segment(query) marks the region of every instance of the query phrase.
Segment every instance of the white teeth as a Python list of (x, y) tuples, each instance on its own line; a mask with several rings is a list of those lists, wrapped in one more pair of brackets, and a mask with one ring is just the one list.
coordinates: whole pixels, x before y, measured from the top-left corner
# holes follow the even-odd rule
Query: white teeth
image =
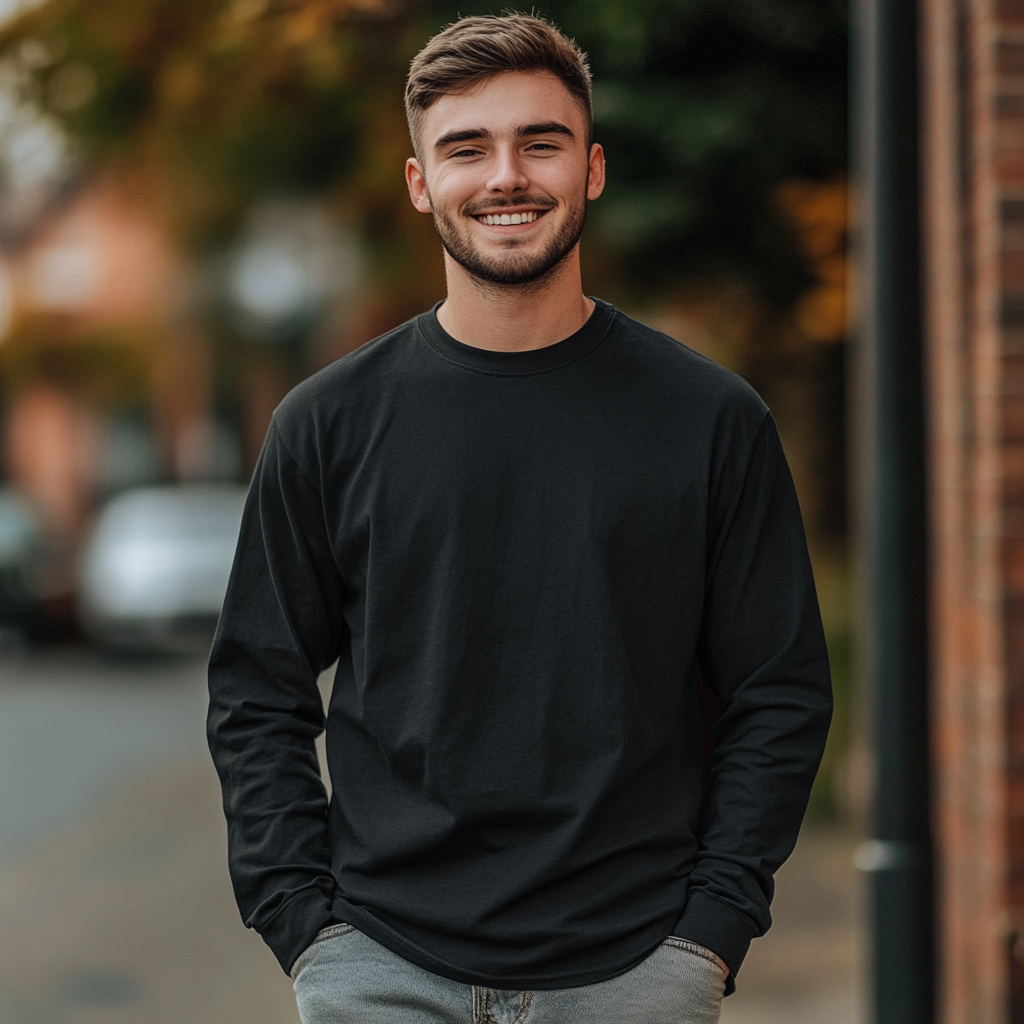
[(538, 212), (524, 212), (526, 213), (504, 214), (490, 214), (482, 216), (484, 223), (488, 225), (515, 225), (519, 224), (532, 223), (538, 218)]

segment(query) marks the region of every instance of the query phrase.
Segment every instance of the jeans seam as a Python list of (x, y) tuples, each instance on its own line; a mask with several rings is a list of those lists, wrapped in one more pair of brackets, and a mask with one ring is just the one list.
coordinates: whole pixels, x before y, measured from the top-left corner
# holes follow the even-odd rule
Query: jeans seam
[(721, 958), (705, 947), (691, 941), (674, 936), (668, 936), (664, 941), (663, 945), (690, 953), (714, 964), (726, 974), (730, 973), (729, 968)]
[(353, 925), (345, 923), (339, 923), (327, 927), (318, 932), (311, 945), (350, 933), (355, 930)]
[[(473, 1024), (498, 1024), (497, 1018), (492, 1014), (492, 1000), (493, 992), (490, 988), (483, 986), (472, 986)], [(533, 991), (523, 990), (520, 994), (520, 1006), (511, 1024), (522, 1024), (528, 1017), (532, 1005)]]
[(529, 1014), (532, 1002), (533, 993), (530, 991), (521, 991), (521, 1006), (512, 1023), (513, 1024), (523, 1024)]
[(490, 1012), (490, 994), (487, 988), (474, 985), (472, 989), (473, 1019), (473, 1024), (496, 1024)]

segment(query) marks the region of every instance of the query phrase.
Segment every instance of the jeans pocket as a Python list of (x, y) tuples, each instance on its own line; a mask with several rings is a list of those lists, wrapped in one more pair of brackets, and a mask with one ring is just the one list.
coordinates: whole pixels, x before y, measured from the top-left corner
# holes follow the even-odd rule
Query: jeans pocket
[(723, 960), (712, 951), (700, 945), (689, 940), (674, 936), (669, 936), (662, 942), (663, 947), (673, 948), (700, 958), (716, 966), (720, 972), (723, 983), (728, 976), (730, 970)]
[(311, 943), (299, 956), (291, 968), (290, 977), (294, 980), (304, 967), (310, 962), (322, 943), (348, 934), (355, 930), (354, 926), (346, 923), (337, 923), (325, 927), (318, 932)]
[(693, 1011), (691, 1015), (694, 1021), (706, 1021), (710, 1024), (718, 1021), (730, 970), (723, 960), (712, 951), (694, 942), (674, 936), (669, 936), (663, 942), (659, 950), (669, 955), (679, 958), (679, 967), (688, 984), (697, 992), (702, 993), (699, 997), (700, 1008)]

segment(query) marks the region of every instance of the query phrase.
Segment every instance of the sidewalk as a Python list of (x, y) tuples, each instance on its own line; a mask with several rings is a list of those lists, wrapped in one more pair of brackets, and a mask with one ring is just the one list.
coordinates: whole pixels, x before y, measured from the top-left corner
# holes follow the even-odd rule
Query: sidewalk
[(863, 977), (864, 938), (862, 877), (852, 864), (855, 837), (836, 830), (806, 827), (793, 855), (776, 876), (777, 890), (772, 910), (775, 923), (765, 938), (755, 940), (739, 975), (737, 993), (724, 1001), (721, 1024), (866, 1024)]
[[(0, 1024), (298, 1024), (289, 982), (259, 938), (242, 927), (232, 899), (225, 864), (225, 834), (215, 776), (207, 762), (201, 760), (151, 774), (127, 788), (86, 822), (45, 843), (34, 856), (0, 868)], [(742, 972), (738, 994), (726, 1000), (722, 1024), (862, 1024), (857, 982), (860, 961), (859, 882), (850, 862), (852, 839), (832, 832), (807, 830), (795, 856), (779, 875), (775, 926), (767, 938), (756, 941)]]
[(36, 856), (0, 871), (0, 1024), (298, 1024), (289, 981), (260, 939), (242, 927), (230, 891), (225, 858), (225, 831), (213, 767), (205, 761), (155, 773), (132, 785), (82, 825), (46, 843)]

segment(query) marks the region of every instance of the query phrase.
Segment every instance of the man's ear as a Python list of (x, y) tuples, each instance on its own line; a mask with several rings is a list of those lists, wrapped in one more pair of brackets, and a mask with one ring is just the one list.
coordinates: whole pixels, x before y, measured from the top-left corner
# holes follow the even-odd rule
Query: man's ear
[(424, 173), (418, 160), (414, 157), (408, 159), (405, 166), (405, 175), (411, 201), (415, 209), (422, 213), (430, 213), (432, 209)]
[(591, 147), (588, 170), (587, 195), (588, 200), (595, 200), (602, 194), (605, 184), (605, 159), (602, 146), (594, 142)]

